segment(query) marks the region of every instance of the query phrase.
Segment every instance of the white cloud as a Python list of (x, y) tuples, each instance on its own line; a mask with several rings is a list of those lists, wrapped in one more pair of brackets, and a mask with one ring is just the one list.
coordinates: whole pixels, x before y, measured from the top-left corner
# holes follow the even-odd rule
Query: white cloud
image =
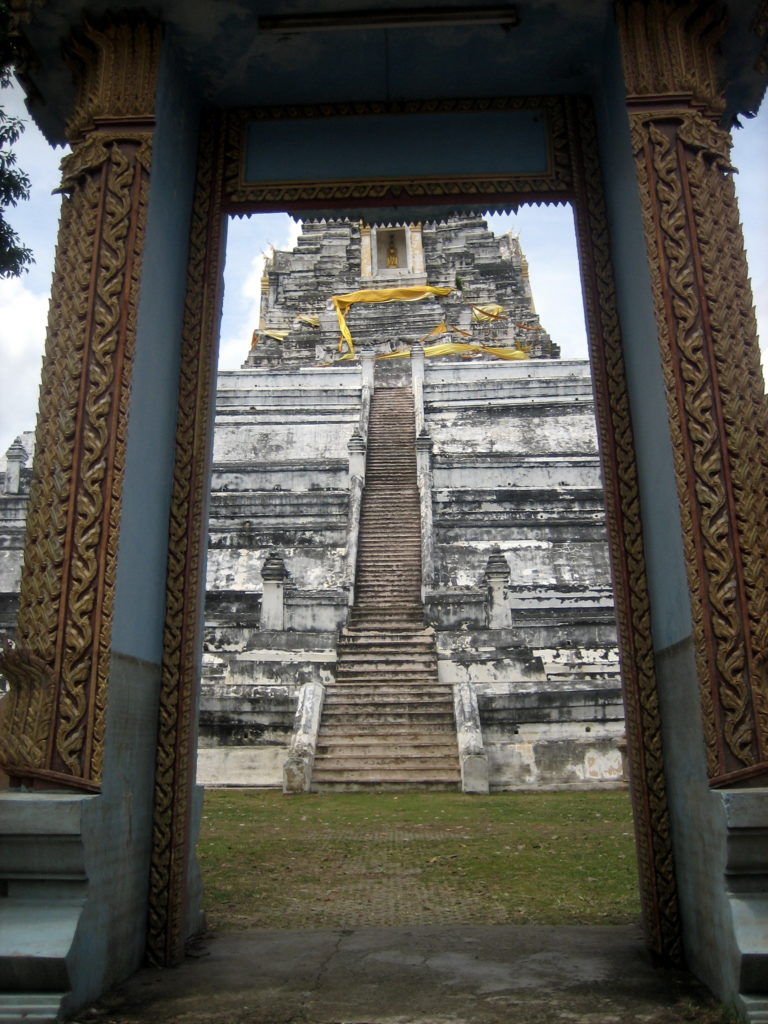
[(487, 217), (490, 228), (497, 236), (511, 230), (519, 235), (521, 247), (528, 261), (533, 301), (543, 327), (560, 347), (562, 358), (586, 358), (588, 353), (573, 215), (571, 207), (550, 205), (541, 207), (523, 206), (514, 214), (498, 214)]
[(48, 297), (29, 288), (23, 279), (0, 280), (0, 363), (3, 367), (3, 385), (0, 406), (0, 455), (4, 453), (20, 431), (34, 429), (39, 388), (39, 378), (47, 315)]
[(242, 219), (232, 219), (229, 224), (226, 257), (225, 290), (219, 351), (219, 369), (238, 369), (248, 354), (252, 332), (258, 325), (264, 257), (274, 249), (289, 250), (294, 249), (302, 226), (286, 214), (268, 214)]

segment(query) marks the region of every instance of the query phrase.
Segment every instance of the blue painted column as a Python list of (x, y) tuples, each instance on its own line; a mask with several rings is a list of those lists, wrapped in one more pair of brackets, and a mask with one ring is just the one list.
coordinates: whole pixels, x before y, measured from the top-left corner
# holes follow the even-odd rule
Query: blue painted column
[[(4, 830), (23, 838), (33, 815), (37, 837), (35, 863), (50, 865), (39, 884), (57, 876), (62, 836), (72, 850), (73, 886), (82, 888), (82, 902), (73, 905), (64, 928), (59, 888), (52, 886), (32, 922), (37, 935), (55, 934), (55, 954), (49, 946), (36, 975), (34, 957), (24, 962), (26, 992), (48, 989), (55, 974), (61, 1012), (70, 1013), (140, 966), (144, 957), (149, 903), (156, 743), (166, 610), (166, 570), (175, 448), (181, 344), (199, 119), (194, 96), (159, 23), (134, 18), (87, 26), (70, 49), (78, 95), (67, 127), (73, 152), (63, 160), (63, 203), (45, 355), (16, 647), (5, 651), (2, 670), (11, 683), (0, 754), (17, 792), (0, 798)], [(200, 920), (191, 907), (186, 920), (191, 928)]]
[[(748, 844), (764, 828), (768, 745), (764, 640), (768, 632), (765, 597), (768, 574), (764, 529), (767, 487), (761, 450), (766, 440), (766, 409), (748, 281), (728, 155), (730, 139), (718, 122), (724, 106), (718, 75), (716, 42), (722, 29), (703, 8), (694, 18), (689, 8), (674, 4), (649, 5), (631, 0), (618, 5), (615, 50), (607, 49), (598, 118), (639, 479), (655, 659), (661, 708), (664, 757), (685, 955), (688, 964), (722, 999), (735, 1001), (748, 1016), (768, 995), (754, 968), (758, 962), (768, 980), (768, 949), (751, 924), (766, 914), (767, 856), (753, 858), (749, 879), (740, 880), (735, 843)], [(737, 830), (728, 788), (743, 788)]]

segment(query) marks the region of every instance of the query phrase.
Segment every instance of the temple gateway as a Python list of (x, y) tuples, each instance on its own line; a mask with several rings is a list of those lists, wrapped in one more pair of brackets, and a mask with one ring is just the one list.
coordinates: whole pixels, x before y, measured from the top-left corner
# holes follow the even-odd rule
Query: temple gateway
[[(760, 106), (768, 78), (768, 14), (764, 0), (693, 3), (628, 1), (408, 6), (222, 4), (97, 0), (85, 15), (71, 0), (13, 0), (13, 28), (31, 113), (51, 142), (70, 144), (61, 166), (62, 207), (29, 495), (15, 638), (4, 643), (0, 760), (10, 785), (0, 793), (0, 972), (5, 1020), (70, 1016), (143, 962), (174, 964), (203, 923), (195, 846), (202, 794), (195, 781), (201, 675), (205, 675), (207, 745), (252, 711), (248, 664), (274, 666), (276, 701), (293, 686), (298, 722), (289, 739), (285, 788), (311, 787), (315, 764), (331, 786), (350, 768), (349, 705), (387, 688), (430, 695), (433, 749), (427, 756), (440, 784), (504, 785), (542, 768), (547, 719), (534, 720), (527, 759), (513, 752), (526, 728), (518, 695), (542, 691), (578, 707), (571, 663), (560, 675), (543, 613), (561, 594), (563, 624), (587, 622), (610, 663), (609, 612), (565, 550), (569, 529), (589, 548), (606, 520), (645, 940), (656, 956), (688, 967), (747, 1021), (768, 1017), (768, 708), (765, 639), (768, 634), (768, 415), (730, 157), (730, 130)], [(431, 232), (460, 219), (533, 202), (566, 202), (575, 210), (603, 488), (601, 504), (586, 414), (568, 447), (541, 451), (537, 418), (559, 420), (562, 396), (590, 403), (585, 377), (558, 360), (522, 291), (497, 300), (481, 295), (481, 234), (474, 271), (429, 278)], [(216, 394), (216, 359), (227, 217), (279, 210), (313, 225), (331, 221), (359, 247), (359, 274), (323, 302), (281, 307), (313, 322), (270, 321), (284, 283), (276, 254), (248, 374), (265, 379), (253, 410), (235, 377)], [(226, 417), (261, 420), (260, 483), (273, 471), (272, 490), (247, 485), (248, 465)], [(212, 532), (207, 622), (223, 639), (204, 651), (207, 509), (211, 480), (232, 531)], [(304, 405), (312, 390), (287, 386), (284, 374), (329, 376), (339, 407)], [(290, 636), (314, 637), (307, 674), (289, 682)], [(366, 323), (407, 307), (397, 326), (366, 342)], [(5, 489), (24, 483), (23, 440), (9, 457)], [(521, 543), (538, 512), (550, 548)], [(502, 353), (493, 378), (477, 346)], [(586, 764), (586, 726), (570, 763)], [(344, 538), (358, 537), (354, 577)], [(297, 352), (297, 367), (280, 368), (281, 351)], [(332, 663), (327, 644), (346, 616)], [(260, 551), (245, 580), (232, 574)], [(448, 362), (429, 357), (432, 346), (447, 346)], [(558, 506), (560, 480), (573, 499)]]

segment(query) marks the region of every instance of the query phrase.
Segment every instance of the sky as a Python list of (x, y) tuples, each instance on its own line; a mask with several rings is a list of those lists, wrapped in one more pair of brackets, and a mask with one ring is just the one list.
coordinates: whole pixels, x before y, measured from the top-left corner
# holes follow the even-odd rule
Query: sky
[[(51, 194), (58, 182), (58, 164), (64, 151), (51, 149), (26, 114), (20, 89), (16, 87), (0, 91), (0, 101), (7, 112), (26, 119), (27, 127), (15, 150), (19, 166), (27, 172), (32, 184), (30, 199), (7, 212), (8, 219), (23, 241), (35, 254), (35, 263), (20, 279), (0, 280), (0, 460), (18, 433), (34, 429), (42, 354), (60, 200)], [(497, 235), (509, 230), (517, 232), (528, 260), (533, 299), (542, 324), (561, 349), (562, 358), (586, 358), (587, 350), (572, 213), (569, 207), (530, 206), (510, 215), (493, 215), (488, 222)], [(284, 214), (230, 220), (226, 261), (224, 312), (222, 319), (219, 368), (236, 370), (247, 357), (252, 331), (258, 324), (259, 292), (264, 254), (274, 248), (291, 249), (298, 237), (299, 225)], [(734, 132), (733, 162), (739, 170), (736, 181), (758, 317), (765, 366), (768, 354), (768, 99), (759, 116)]]

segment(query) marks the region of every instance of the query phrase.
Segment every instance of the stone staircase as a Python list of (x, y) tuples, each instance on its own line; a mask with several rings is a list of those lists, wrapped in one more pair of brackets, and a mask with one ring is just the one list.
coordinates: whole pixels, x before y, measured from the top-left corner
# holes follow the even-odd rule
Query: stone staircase
[(413, 394), (409, 387), (376, 388), (371, 405), (365, 485), (362, 503), (354, 603), (347, 628), (340, 635), (335, 681), (328, 687), (318, 737), (311, 789), (458, 789), (460, 780), (452, 687), (438, 681), (434, 631), (425, 627), (421, 597), (421, 553), (420, 508), (416, 474)]

